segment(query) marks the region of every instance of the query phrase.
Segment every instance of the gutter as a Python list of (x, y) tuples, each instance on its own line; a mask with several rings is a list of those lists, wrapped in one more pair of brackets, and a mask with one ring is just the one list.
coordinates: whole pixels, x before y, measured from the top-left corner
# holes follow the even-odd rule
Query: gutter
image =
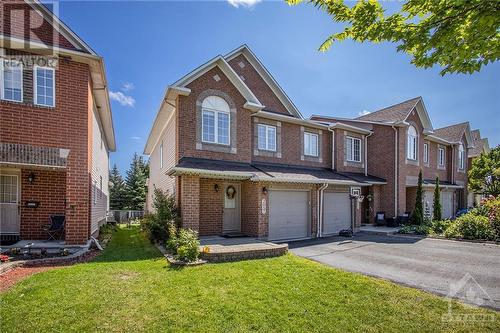
[(324, 191), (328, 186), (327, 182), (318, 189), (318, 211), (317, 218), (318, 216), (317, 227), (317, 237), (322, 237), (323, 213), (322, 215), (323, 209), (324, 195)]
[(331, 160), (332, 166), (332, 170), (335, 170), (335, 131), (330, 126), (328, 129), (332, 134), (332, 162)]
[(398, 199), (398, 132), (395, 126), (394, 125), (390, 126), (392, 127), (395, 133), (395, 157), (394, 155), (395, 161), (394, 170), (395, 174), (394, 183), (394, 192), (395, 190), (394, 197), (394, 209), (395, 209), (394, 213), (394, 217), (398, 216), (397, 215)]

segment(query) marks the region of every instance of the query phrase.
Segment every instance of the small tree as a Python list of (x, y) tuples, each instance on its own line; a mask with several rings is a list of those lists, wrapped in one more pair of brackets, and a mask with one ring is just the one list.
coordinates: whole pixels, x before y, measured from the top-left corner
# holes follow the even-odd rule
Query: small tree
[(441, 212), (440, 192), (439, 181), (439, 177), (436, 177), (436, 182), (434, 191), (433, 208), (433, 220), (435, 221), (439, 221), (442, 219)]
[(419, 173), (418, 180), (416, 198), (415, 207), (411, 215), (410, 220), (412, 224), (417, 225), (422, 225), (424, 221), (423, 200), (422, 177), (422, 173), (421, 169)]
[(141, 156), (136, 153), (134, 155), (128, 171), (127, 169), (126, 184), (127, 194), (126, 196), (127, 200), (126, 204), (126, 208), (132, 210), (140, 210), (144, 209), (144, 203), (145, 205), (147, 191), (146, 184), (147, 177), (146, 170), (146, 164)]
[(497, 146), (487, 154), (482, 154), (472, 161), (472, 166), (468, 173), (469, 181), (469, 189), (476, 193), (480, 193), (487, 196), (488, 195), (496, 196), (500, 195), (500, 146)]
[(124, 181), (115, 163), (113, 167), (110, 171), (109, 178), (110, 186), (109, 190), (110, 194), (110, 209), (115, 210), (120, 210), (125, 208), (126, 198), (126, 186)]

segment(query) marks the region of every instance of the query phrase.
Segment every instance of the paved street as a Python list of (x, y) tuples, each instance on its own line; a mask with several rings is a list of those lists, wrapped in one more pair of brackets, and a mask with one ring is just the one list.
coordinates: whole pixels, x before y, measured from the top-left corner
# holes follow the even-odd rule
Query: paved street
[(382, 278), (442, 295), (448, 295), (452, 284), (460, 283), (458, 292), (454, 293), (454, 297), (476, 304), (500, 309), (500, 246), (494, 245), (431, 239), (415, 239), (404, 237), (387, 236), (367, 234), (359, 234), (352, 238), (335, 237), (295, 242), (289, 244), (291, 251), (297, 255), (345, 270)]

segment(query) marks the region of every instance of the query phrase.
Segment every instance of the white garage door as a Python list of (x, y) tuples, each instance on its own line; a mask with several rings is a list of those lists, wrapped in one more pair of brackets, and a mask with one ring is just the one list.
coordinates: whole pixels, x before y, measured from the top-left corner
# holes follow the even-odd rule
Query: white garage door
[(449, 191), (441, 191), (441, 196), (442, 214), (442, 218), (444, 219), (453, 217), (453, 192)]
[(309, 237), (309, 191), (285, 191), (271, 190), (269, 197), (269, 240), (279, 240), (301, 238)]
[(348, 192), (324, 192), (324, 200), (323, 207), (324, 205), (323, 226), (323, 234), (327, 235), (330, 234), (338, 234), (341, 230), (350, 229), (351, 227), (351, 204)]

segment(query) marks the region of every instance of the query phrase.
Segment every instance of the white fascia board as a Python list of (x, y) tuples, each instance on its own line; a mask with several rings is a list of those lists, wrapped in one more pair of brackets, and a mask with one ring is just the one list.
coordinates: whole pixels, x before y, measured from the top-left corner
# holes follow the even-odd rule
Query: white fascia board
[(252, 114), (252, 116), (281, 121), (284, 122), (297, 124), (309, 127), (327, 130), (329, 125), (325, 125), (312, 121), (298, 118), (266, 111), (261, 110), (259, 112)]
[(331, 125), (330, 128), (335, 129), (342, 129), (366, 135), (372, 133), (372, 131), (365, 129), (342, 123), (335, 123)]
[(446, 145), (452, 145), (455, 144), (444, 139), (438, 137), (434, 135), (428, 135), (424, 137), (426, 138), (424, 139), (438, 143)]
[(259, 111), (263, 109), (265, 107), (261, 105), (249, 102), (247, 102), (244, 104), (244, 108), (253, 111)]
[(318, 120), (314, 120), (311, 118), (318, 117), (332, 120), (332, 122), (345, 121), (362, 123), (367, 124), (372, 124), (388, 126), (392, 126), (396, 123), (392, 122), (381, 122), (362, 120), (355, 119), (340, 117), (336, 117), (321, 115), (317, 115), (313, 114), (309, 119), (312, 121), (320, 121)]
[(424, 129), (424, 134), (425, 132), (432, 133), (433, 131), (433, 127), (429, 116), (425, 106), (423, 102), (423, 99), (420, 97), (415, 104), (415, 105), (405, 118), (404, 123), (410, 115), (412, 110), (416, 109), (417, 113), (422, 124)]
[(150, 155), (156, 146), (164, 129), (168, 122), (172, 113), (175, 111), (175, 101), (178, 95), (187, 96), (191, 93), (190, 89), (183, 87), (172, 86), (168, 86), (165, 92), (159, 107), (154, 121), (147, 140), (143, 153), (146, 155)]
[(341, 185), (346, 185), (367, 186), (371, 186), (371, 184), (345, 180), (331, 180), (325, 179), (309, 180), (289, 178), (279, 178), (261, 177), (255, 176), (250, 179), (250, 181), (255, 182), (259, 182), (282, 183), (286, 183), (309, 184), (318, 184)]
[(223, 179), (249, 179), (255, 175), (252, 173), (237, 172), (223, 171), (217, 171), (202, 169), (198, 169), (178, 167), (174, 167), (168, 170), (167, 170), (165, 174), (170, 176), (187, 174), (190, 175), (200, 175), (206, 177), (216, 178)]
[(225, 55), (224, 57), (228, 62), (241, 54), (246, 58), (265, 82), (271, 89), (288, 111), (293, 115), (301, 119), (305, 119), (304, 118), (298, 109), (289, 97), (277, 82), (272, 75), (258, 58), (246, 44), (245, 44)]

